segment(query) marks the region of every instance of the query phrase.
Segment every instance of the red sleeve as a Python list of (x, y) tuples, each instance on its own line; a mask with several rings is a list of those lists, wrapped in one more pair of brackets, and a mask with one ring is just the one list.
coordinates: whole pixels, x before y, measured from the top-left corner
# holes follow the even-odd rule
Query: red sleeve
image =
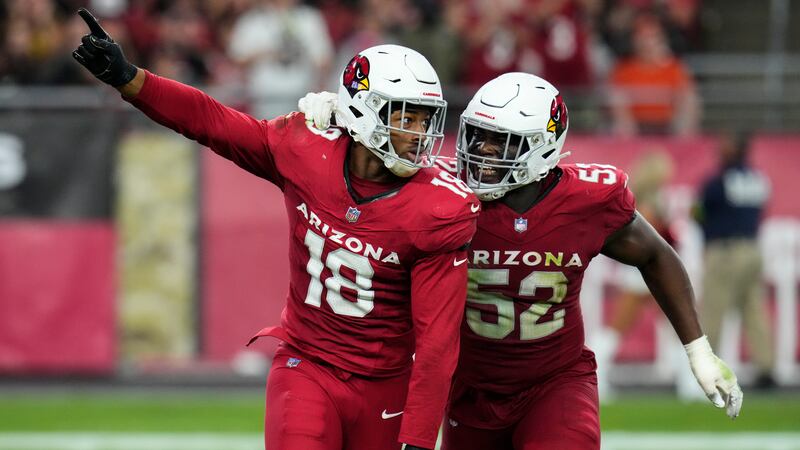
[(607, 234), (611, 234), (631, 222), (634, 216), (635, 210), (635, 199), (633, 193), (628, 187), (628, 174), (616, 168), (617, 176), (617, 180), (612, 189), (610, 189), (604, 203), (604, 221)]
[(460, 339), (460, 327), (465, 308), (467, 283), (467, 252), (465, 248), (453, 251), (430, 255), (418, 260), (412, 270), (411, 305), (416, 343), (416, 353), (407, 396), (399, 438), (400, 442), (430, 449), (434, 448), (450, 389), (451, 379), (457, 363)]
[[(439, 186), (433, 187), (423, 194), (425, 198), (425, 231), (417, 233), (414, 239), (414, 245), (423, 256), (428, 254), (449, 252), (462, 247), (470, 243), (476, 231), (477, 219), (481, 209), (481, 204), (477, 198), (463, 182), (459, 181), (447, 170), (439, 169), (435, 171), (434, 181), (440, 181)], [(438, 160), (440, 165), (448, 163)], [(459, 182), (463, 187), (458, 187)]]
[(158, 123), (204, 145), (248, 171), (283, 188), (284, 181), (275, 163), (271, 150), (284, 137), (282, 133), (284, 118), (280, 117), (270, 122), (258, 120), (246, 114), (226, 106), (199, 90), (184, 84), (146, 72), (145, 82), (140, 92), (130, 103)]

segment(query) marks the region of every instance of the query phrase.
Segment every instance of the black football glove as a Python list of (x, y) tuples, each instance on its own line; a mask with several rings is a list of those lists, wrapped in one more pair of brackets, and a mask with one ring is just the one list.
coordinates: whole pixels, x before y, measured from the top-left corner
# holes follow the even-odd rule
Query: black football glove
[(88, 26), (91, 33), (82, 37), (82, 43), (72, 54), (75, 60), (85, 67), (98, 79), (114, 87), (118, 87), (129, 83), (136, 75), (138, 68), (127, 61), (120, 46), (109, 36), (90, 12), (84, 8), (79, 8), (78, 13)]

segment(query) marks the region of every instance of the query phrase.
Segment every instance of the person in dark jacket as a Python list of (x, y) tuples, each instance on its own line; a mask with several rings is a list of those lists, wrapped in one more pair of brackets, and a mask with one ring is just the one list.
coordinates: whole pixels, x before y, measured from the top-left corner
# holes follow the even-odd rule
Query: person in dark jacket
[(705, 239), (705, 269), (701, 315), (702, 325), (715, 349), (720, 347), (722, 322), (727, 312), (733, 309), (740, 314), (751, 352), (751, 358), (759, 370), (754, 386), (765, 388), (775, 385), (771, 375), (774, 359), (774, 352), (763, 300), (765, 296), (762, 279), (762, 262), (757, 240), (757, 235), (763, 211), (770, 194), (769, 180), (761, 173), (753, 168), (748, 161), (749, 140), (748, 135), (729, 133), (723, 137), (719, 150), (719, 170), (705, 182), (695, 216), (702, 227)]

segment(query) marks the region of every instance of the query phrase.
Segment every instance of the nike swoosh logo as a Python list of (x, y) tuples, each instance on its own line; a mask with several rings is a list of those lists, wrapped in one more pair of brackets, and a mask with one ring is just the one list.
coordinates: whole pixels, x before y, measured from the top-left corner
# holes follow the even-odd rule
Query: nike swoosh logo
[(478, 204), (471, 204), (470, 207), (472, 213), (475, 213), (479, 211), (480, 207), (480, 205)]
[(466, 258), (461, 260), (455, 259), (453, 264), (455, 265), (453, 266), (459, 266), (466, 262), (467, 260)]
[(387, 411), (385, 410), (383, 410), (381, 416), (384, 420), (393, 418), (403, 414), (403, 411), (402, 411), (395, 413), (387, 413)]

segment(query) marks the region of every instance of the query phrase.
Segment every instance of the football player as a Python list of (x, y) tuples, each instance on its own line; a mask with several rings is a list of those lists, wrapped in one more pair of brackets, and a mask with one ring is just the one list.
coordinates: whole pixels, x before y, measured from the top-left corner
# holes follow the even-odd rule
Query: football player
[[(595, 355), (585, 345), (579, 295), (584, 272), (591, 259), (601, 253), (638, 269), (683, 343), (696, 379), (715, 407), (725, 408), (732, 419), (738, 415), (743, 397), (734, 373), (713, 352), (697, 321), (692, 287), (678, 255), (637, 211), (626, 173), (611, 166), (596, 164), (559, 164), (569, 125), (568, 109), (556, 88), (541, 78), (525, 73), (508, 73), (489, 82), (477, 92), (462, 115), (457, 143), (457, 171), (482, 201), (483, 208), (469, 252), (469, 285), (459, 364), (455, 374), (444, 433), (444, 450), (496, 449), (507, 450), (600, 449), (600, 435)], [(313, 95), (304, 99), (306, 109), (325, 113), (332, 102), (331, 96)]]
[(482, 201), (484, 209), (470, 250), (468, 302), (462, 333), (462, 348), (445, 426), (445, 449), (600, 449), (595, 356), (585, 346), (579, 295), (584, 272), (590, 260), (600, 253), (637, 268), (685, 346), (694, 375), (711, 402), (737, 417), (743, 397), (733, 372), (713, 353), (698, 323), (691, 284), (679, 256), (637, 211), (626, 173), (606, 164), (559, 164), (569, 124), (568, 110), (558, 90), (548, 82), (531, 74), (509, 73), (490, 81), (476, 93), (461, 117), (456, 153), (459, 172)]
[(271, 120), (259, 120), (223, 105), (201, 91), (138, 68), (126, 60), (121, 49), (84, 8), (79, 13), (91, 30), (72, 55), (100, 80), (117, 88), (125, 99), (155, 121), (201, 143), (246, 170), (278, 186), (284, 194), (289, 223), (291, 277), (287, 304), (279, 326), (267, 327), (256, 335), (280, 338), (266, 387), (265, 447), (269, 450), (399, 449), (404, 442), (411, 449), (431, 449), (435, 444), (458, 354), (459, 326), (463, 315), (467, 280), (466, 248), (474, 232), (480, 204), (463, 182), (432, 164), (440, 148), (446, 106), (436, 72), (422, 55), (408, 48), (391, 45), (372, 47), (356, 55), (343, 71), (339, 90), (340, 122), (346, 128), (321, 131), (307, 125), (302, 114), (294, 113)]

